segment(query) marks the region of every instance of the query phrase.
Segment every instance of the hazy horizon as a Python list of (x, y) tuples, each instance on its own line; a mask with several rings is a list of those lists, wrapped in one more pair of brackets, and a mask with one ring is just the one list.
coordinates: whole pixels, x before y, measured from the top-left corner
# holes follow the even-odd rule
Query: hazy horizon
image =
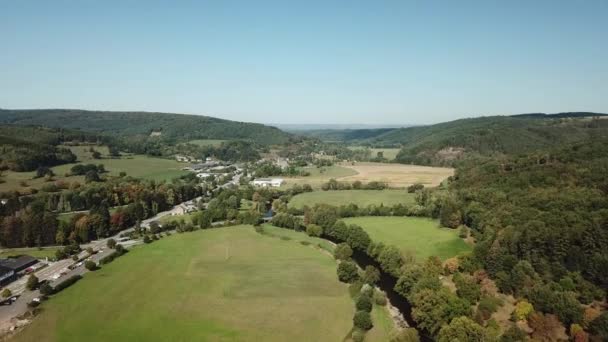
[(299, 4), (280, 2), (206, 2), (198, 3), (98, 2), (45, 1), (0, 2), (0, 39), (6, 52), (0, 55), (0, 108), (67, 108), (95, 110), (167, 112), (204, 115), (239, 121), (288, 124), (416, 125), (437, 123), (467, 117), (543, 112), (548, 113), (579, 111), (608, 112), (608, 62), (608, 46), (603, 42), (608, 34), (608, 1), (560, 3), (552, 1), (494, 3), (481, 1), (464, 3), (414, 2), (308, 2)]

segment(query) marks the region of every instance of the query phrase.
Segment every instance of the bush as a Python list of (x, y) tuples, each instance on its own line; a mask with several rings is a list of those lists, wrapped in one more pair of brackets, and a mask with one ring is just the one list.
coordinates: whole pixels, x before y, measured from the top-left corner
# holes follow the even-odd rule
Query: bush
[(12, 296), (12, 293), (10, 289), (6, 288), (2, 291), (1, 295), (3, 298), (7, 298)]
[(53, 290), (54, 293), (60, 292), (62, 290), (70, 286), (75, 283), (79, 280), (82, 279), (82, 275), (73, 275), (62, 282), (56, 285)]
[(86, 260), (84, 264), (85, 268), (90, 271), (93, 271), (97, 269), (97, 264), (94, 262), (90, 260)]
[(373, 284), (377, 283), (380, 279), (380, 274), (379, 270), (375, 267), (371, 265), (369, 265), (365, 267), (365, 268), (363, 276), (363, 280), (364, 282), (369, 284)]
[(143, 240), (144, 243), (147, 244), (151, 243), (152, 241), (148, 235), (144, 235)]
[(121, 255), (127, 252), (123, 245), (119, 244), (116, 244), (115, 249), (116, 252), (120, 255)]
[(29, 277), (26, 284), (26, 288), (31, 291), (36, 289), (37, 288), (39, 284), (39, 280), (36, 276), (32, 274)]
[(362, 311), (371, 312), (373, 305), (371, 299), (367, 296), (360, 296), (356, 302), (356, 308), (358, 311)]
[(316, 237), (320, 237), (323, 233), (323, 228), (315, 224), (309, 224), (306, 228), (306, 234), (310, 236)]
[(102, 265), (103, 265), (107, 264), (111, 262), (120, 255), (117, 251), (115, 251), (110, 254), (106, 256), (99, 260), (99, 264)]
[(113, 249), (114, 249), (117, 243), (114, 239), (109, 239), (107, 242), (107, 247)]
[(370, 313), (366, 311), (357, 311), (354, 316), (353, 319), (353, 323), (355, 327), (365, 330), (370, 330), (373, 326), (373, 324), (371, 318)]
[(385, 293), (381, 291), (375, 291), (373, 297), (373, 299), (376, 305), (383, 306), (385, 306), (387, 303), (387, 299)]
[(337, 270), (337, 274), (340, 281), (348, 283), (351, 283), (358, 279), (358, 269), (355, 263), (350, 261), (342, 261), (338, 266)]
[(53, 293), (53, 289), (48, 282), (46, 282), (41, 285), (39, 290), (41, 294), (47, 296), (52, 294)]
[(334, 252), (334, 257), (339, 260), (348, 260), (352, 256), (353, 252), (349, 245), (345, 243), (342, 243), (338, 244)]

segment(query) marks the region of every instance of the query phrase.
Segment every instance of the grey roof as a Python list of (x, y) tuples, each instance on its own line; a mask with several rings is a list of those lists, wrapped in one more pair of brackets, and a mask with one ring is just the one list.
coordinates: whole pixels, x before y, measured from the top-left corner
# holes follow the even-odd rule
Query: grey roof
[(0, 265), (7, 268), (18, 271), (21, 270), (38, 262), (37, 259), (28, 255), (23, 255), (16, 258), (0, 259)]

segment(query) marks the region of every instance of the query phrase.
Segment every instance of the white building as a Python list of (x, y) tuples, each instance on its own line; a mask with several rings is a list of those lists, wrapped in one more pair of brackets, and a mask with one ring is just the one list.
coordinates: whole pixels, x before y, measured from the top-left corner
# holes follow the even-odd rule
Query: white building
[(257, 178), (252, 182), (254, 186), (267, 187), (279, 187), (284, 183), (284, 179), (280, 178)]

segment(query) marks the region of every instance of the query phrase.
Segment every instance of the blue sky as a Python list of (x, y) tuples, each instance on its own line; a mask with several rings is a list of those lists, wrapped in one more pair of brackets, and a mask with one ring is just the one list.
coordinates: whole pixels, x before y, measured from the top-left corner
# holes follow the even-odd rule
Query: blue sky
[(128, 1), (0, 1), (0, 108), (74, 108), (112, 110), (139, 110), (202, 114), (237, 120), (270, 123), (325, 123), (410, 124), (432, 123), (473, 116), (534, 112), (587, 111), (608, 112), (608, 1), (274, 1), (194, 1), (190, 2)]

